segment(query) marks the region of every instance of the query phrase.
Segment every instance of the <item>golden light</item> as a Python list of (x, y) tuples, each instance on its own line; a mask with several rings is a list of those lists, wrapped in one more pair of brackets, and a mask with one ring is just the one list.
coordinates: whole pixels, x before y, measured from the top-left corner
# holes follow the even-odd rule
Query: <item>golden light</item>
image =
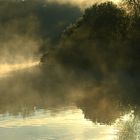
[(84, 9), (96, 3), (106, 2), (107, 1), (111, 1), (115, 3), (118, 3), (122, 1), (120, 0), (45, 0), (48, 2), (57, 2), (61, 4), (68, 4), (75, 5), (83, 9)]
[[(85, 119), (85, 117), (82, 111), (82, 110), (72, 107), (72, 108), (68, 110), (63, 110), (56, 113), (58, 114), (53, 114), (50, 110), (46, 111), (44, 110), (36, 111), (33, 116), (31, 116), (26, 119), (27, 118), (18, 117), (6, 116), (8, 117), (4, 120), (3, 121), (1, 116), (0, 119), (0, 127), (3, 128), (20, 128), (18, 129), (25, 127), (32, 127), (33, 130), (36, 127), (42, 128), (43, 130), (46, 128), (51, 128), (53, 135), (58, 135), (58, 133), (55, 133), (53, 132), (56, 128), (63, 129), (65, 130), (63, 132), (59, 131), (63, 134), (62, 135), (70, 133), (71, 134), (78, 140), (83, 139), (83, 136), (88, 132), (90, 138), (93, 137), (94, 137), (94, 140), (110, 140), (114, 140), (115, 136), (114, 135), (113, 127), (111, 126), (97, 124), (92, 122), (92, 121)], [(93, 139), (89, 139), (92, 140), (93, 140)]]
[(12, 72), (25, 69), (30, 68), (39, 64), (39, 61), (27, 61), (29, 62), (25, 62), (18, 64), (10, 64), (6, 63), (4, 64), (0, 64), (0, 77), (6, 76), (8, 74)]

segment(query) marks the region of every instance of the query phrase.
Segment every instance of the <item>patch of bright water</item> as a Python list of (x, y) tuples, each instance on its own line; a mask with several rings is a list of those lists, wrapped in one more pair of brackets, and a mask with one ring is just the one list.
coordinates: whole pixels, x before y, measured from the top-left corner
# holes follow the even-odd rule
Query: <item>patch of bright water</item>
[(117, 140), (140, 140), (140, 121), (139, 117), (134, 115), (134, 111), (129, 111), (131, 112), (123, 116), (116, 120), (115, 125), (114, 123), (115, 130), (116, 128)]
[(114, 128), (113, 126), (103, 125), (93, 123), (89, 120), (85, 119), (84, 115), (81, 110), (73, 107), (70, 109), (59, 111), (56, 113), (50, 112), (52, 111), (47, 111), (41, 110), (35, 111), (34, 115), (27, 118), (23, 118), (19, 115), (18, 117), (9, 116), (8, 114), (6, 115), (2, 115), (0, 118), (0, 137), (1, 139), (10, 140), (112, 140), (116, 137), (115, 133)]

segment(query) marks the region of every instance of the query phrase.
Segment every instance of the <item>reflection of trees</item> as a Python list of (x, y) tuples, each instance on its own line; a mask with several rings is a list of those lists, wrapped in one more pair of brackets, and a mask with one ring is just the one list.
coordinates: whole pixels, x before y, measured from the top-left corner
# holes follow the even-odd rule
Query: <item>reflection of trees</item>
[(53, 108), (65, 105), (66, 104), (70, 104), (63, 99), (65, 99), (65, 95), (63, 89), (65, 87), (62, 87), (64, 81), (62, 81), (63, 77), (62, 78), (58, 78), (59, 75), (56, 75), (60, 72), (55, 73), (56, 71), (44, 73), (37, 67), (30, 71), (24, 71), (15, 73), (9, 77), (7, 77), (0, 79), (1, 82), (0, 87), (0, 114), (3, 114), (7, 112), (14, 115), (18, 115), (20, 112), (23, 116), (27, 116), (34, 112), (34, 109), (46, 109)]
[[(1, 79), (0, 90), (0, 113), (3, 114), (7, 112), (17, 116), (20, 112), (23, 116), (27, 116), (34, 112), (34, 109), (44, 109), (64, 107), (68, 105), (76, 105), (83, 110), (85, 117), (90, 119), (94, 122), (96, 120), (102, 122), (107, 123), (119, 116), (118, 104), (115, 100), (116, 98), (111, 94), (116, 88), (114, 84), (111, 85), (111, 90), (106, 83), (104, 86), (99, 85), (93, 80), (89, 80), (86, 76), (78, 75), (69, 72), (64, 70), (58, 66), (46, 66), (45, 70), (34, 68), (31, 72), (29, 71), (15, 73), (14, 76), (8, 77), (4, 79)], [(93, 86), (94, 83), (94, 88)]]
[(140, 121), (139, 117), (134, 117), (133, 119), (133, 117), (129, 119), (124, 121), (120, 120), (118, 123), (117, 129), (118, 129), (117, 135), (117, 139), (120, 140), (139, 140), (140, 138)]
[(82, 109), (84, 114), (85, 114), (85, 117), (93, 121), (94, 122), (106, 123), (110, 123), (114, 121), (116, 118), (120, 116), (121, 112), (124, 109), (120, 109), (121, 106), (118, 99), (117, 94), (117, 93), (121, 92), (119, 88), (118, 84), (115, 84), (112, 78), (112, 83), (111, 85), (109, 81), (107, 82), (106, 80), (103, 84), (99, 83), (98, 84), (94, 81), (90, 81), (86, 84), (87, 83), (84, 83), (85, 88), (81, 89), (84, 93), (83, 98), (77, 99), (77, 106)]
[(97, 122), (109, 124), (116, 120), (122, 114), (126, 108), (122, 106), (121, 102), (120, 102), (118, 94), (120, 93), (124, 94), (121, 86), (117, 83), (116, 79), (110, 79), (110, 81), (105, 81), (102, 83), (96, 81), (96, 80), (89, 77), (85, 74), (85, 75), (79, 73), (78, 75), (72, 72), (66, 70), (59, 66), (42, 66), (39, 68), (37, 67), (28, 71), (15, 73), (14, 76), (9, 77), (0, 80), (4, 81), (0, 85), (0, 114), (4, 114), (4, 113), (8, 112), (13, 115), (18, 115), (19, 113), (24, 116), (28, 116), (33, 113), (37, 109), (49, 109), (53, 110), (62, 107), (66, 107), (69, 105), (75, 105), (82, 110), (86, 118), (92, 120), (93, 122)]

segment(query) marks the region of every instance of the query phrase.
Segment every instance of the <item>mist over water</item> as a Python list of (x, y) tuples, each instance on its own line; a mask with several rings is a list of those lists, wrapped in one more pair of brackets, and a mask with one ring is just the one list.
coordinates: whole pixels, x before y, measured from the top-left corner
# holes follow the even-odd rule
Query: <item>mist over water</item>
[[(62, 2), (55, 0), (53, 2), (43, 0), (39, 1), (38, 0), (12, 1), (9, 0), (5, 1), (0, 1), (0, 139), (13, 140), (35, 140), (39, 139), (74, 140), (86, 140), (90, 139), (97, 140), (140, 140), (140, 119), (139, 104), (138, 85), (139, 75), (136, 76), (132, 70), (132, 76), (124, 71), (119, 70), (119, 67), (128, 67), (131, 72), (131, 64), (133, 60), (127, 63), (127, 56), (122, 55), (126, 53), (124, 47), (121, 53), (117, 52), (117, 61), (113, 58), (116, 63), (115, 68), (108, 54), (104, 53), (100, 48), (103, 44), (98, 41), (98, 39), (94, 38), (95, 44), (93, 43), (90, 35), (91, 31), (89, 28), (92, 23), (83, 21), (84, 17), (80, 18), (75, 25), (72, 23), (84, 13), (80, 9), (85, 4), (90, 5), (91, 1), (74, 1), (69, 2), (63, 1)], [(112, 51), (112, 46), (118, 45), (122, 44), (111, 42), (111, 48), (107, 49)], [(99, 39), (103, 38), (103, 33), (98, 35)], [(114, 30), (114, 24), (111, 30)], [(58, 59), (56, 61), (56, 55)], [(125, 60), (123, 62), (123, 56)]]
[(3, 77), (7, 75), (12, 73), (12, 72), (21, 70), (30, 68), (35, 66), (39, 64), (39, 60), (38, 62), (28, 62), (20, 64), (1, 64), (0, 67), (0, 73), (1, 77)]
[[(84, 133), (85, 134), (89, 133), (89, 136), (93, 137), (93, 133), (93, 132), (97, 131), (95, 139), (101, 137), (112, 140), (124, 140), (127, 138), (131, 138), (132, 140), (139, 136), (139, 115), (134, 113), (133, 110), (131, 113), (131, 107), (125, 108), (119, 106), (119, 102), (115, 99), (111, 99), (107, 95), (102, 97), (97, 94), (109, 89), (105, 87), (98, 87), (98, 85), (94, 85), (91, 89), (90, 85), (93, 81), (86, 81), (86, 83), (81, 79), (78, 84), (76, 84), (78, 80), (74, 78), (77, 76), (72, 73), (67, 72), (58, 66), (44, 66), (39, 64), (31, 68), (18, 71), (10, 74), (11, 76), (6, 77), (0, 79), (1, 82), (0, 87), (0, 94), (1, 96), (0, 101), (1, 127), (10, 128), (10, 129), (14, 128), (15, 130), (19, 131), (24, 128), (23, 132), (26, 132), (25, 135), (26, 136), (27, 127), (32, 127), (34, 136), (37, 131), (36, 129), (40, 127), (40, 134), (44, 135), (41, 129), (46, 129), (46, 133), (50, 131), (51, 136), (57, 139), (58, 134), (51, 134), (56, 131), (55, 127), (57, 127), (59, 132), (63, 128), (68, 129), (73, 133), (73, 126), (78, 130), (75, 132), (78, 132), (86, 129), (88, 131)], [(83, 133), (79, 134), (76, 134), (78, 139)], [(99, 133), (101, 128), (103, 133), (104, 134)], [(131, 136), (127, 136), (129, 132)], [(48, 129), (53, 128), (53, 131)], [(65, 137), (68, 139), (69, 135)], [(91, 123), (95, 123), (95, 126)], [(40, 135), (35, 137), (41, 137)], [(81, 121), (79, 120), (81, 117)], [(92, 133), (90, 132), (92, 129)], [(23, 133), (20, 135), (24, 135)]]

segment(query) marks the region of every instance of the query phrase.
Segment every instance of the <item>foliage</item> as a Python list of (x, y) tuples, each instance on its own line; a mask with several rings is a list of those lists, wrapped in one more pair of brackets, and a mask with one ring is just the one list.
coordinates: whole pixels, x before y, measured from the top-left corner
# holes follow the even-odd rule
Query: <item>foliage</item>
[[(140, 70), (139, 62), (140, 58), (139, 54), (140, 50), (140, 16), (134, 17), (136, 15), (129, 15), (125, 10), (125, 8), (121, 8), (114, 4), (110, 2), (105, 2), (107, 3), (96, 4), (89, 8), (85, 10), (85, 12), (81, 18), (73, 25), (69, 26), (64, 32), (60, 41), (59, 46), (56, 52), (55, 56), (58, 62), (60, 63), (68, 69), (72, 69), (72, 70), (80, 72), (82, 71), (86, 72), (92, 76), (92, 77), (101, 82), (115, 76), (116, 81), (117, 79), (124, 90), (125, 89), (127, 96), (119, 96), (125, 105), (130, 103), (132, 104), (139, 103), (139, 95), (138, 93), (139, 89), (138, 80), (140, 76), (139, 72)], [(126, 97), (129, 99), (126, 101)]]
[(136, 17), (140, 15), (140, 0), (123, 0), (124, 4), (130, 9), (132, 10), (130, 10), (131, 14), (135, 15)]

